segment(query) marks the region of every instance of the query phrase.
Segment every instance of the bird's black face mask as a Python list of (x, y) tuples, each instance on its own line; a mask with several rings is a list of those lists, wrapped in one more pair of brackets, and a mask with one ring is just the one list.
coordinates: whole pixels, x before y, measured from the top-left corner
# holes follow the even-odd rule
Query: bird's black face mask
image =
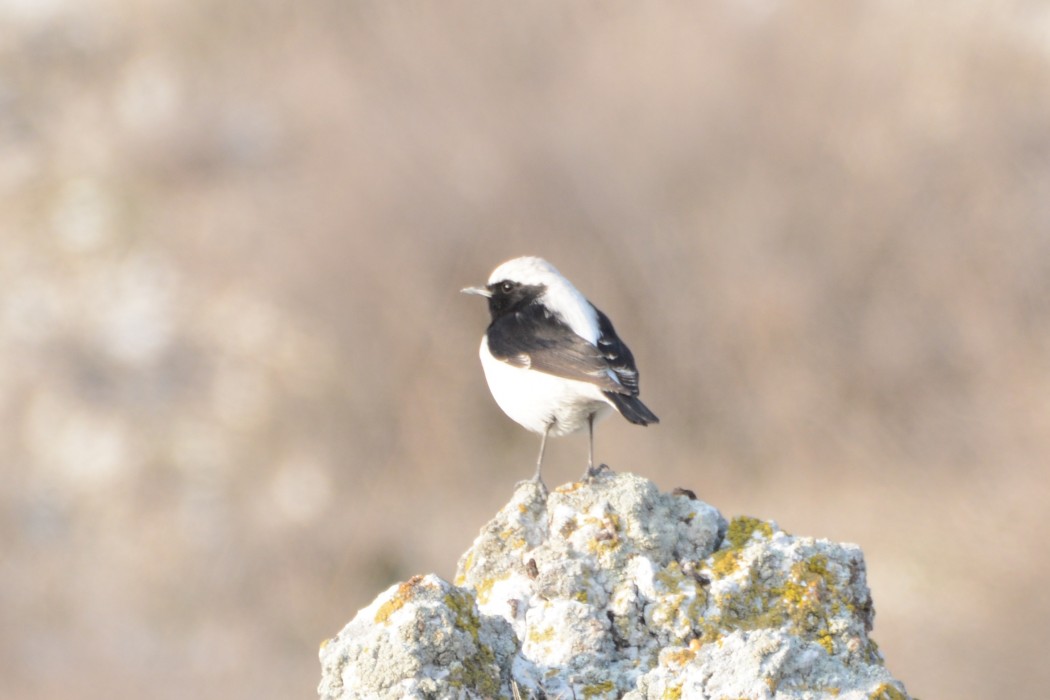
[(492, 318), (494, 320), (506, 314), (521, 310), (530, 303), (537, 299), (546, 289), (546, 285), (527, 285), (512, 281), (504, 280), (486, 286), (491, 295), (488, 299), (489, 310)]

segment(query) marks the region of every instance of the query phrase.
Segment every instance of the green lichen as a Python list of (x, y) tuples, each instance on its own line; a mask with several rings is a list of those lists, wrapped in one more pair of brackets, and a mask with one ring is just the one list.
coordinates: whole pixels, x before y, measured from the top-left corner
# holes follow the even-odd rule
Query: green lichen
[(476, 600), (468, 591), (458, 588), (452, 588), (444, 597), (445, 606), (454, 613), (456, 617), (455, 624), (456, 628), (468, 631), (476, 643), (478, 640), (478, 630), (480, 623), (476, 610)]
[(601, 696), (612, 692), (616, 687), (612, 681), (608, 680), (583, 687), (582, 693), (584, 698), (591, 698)]
[(478, 653), (450, 667), (448, 681), (453, 687), (471, 690), (483, 697), (496, 697), (500, 689), (500, 678), (494, 652), (486, 645), (479, 645)]
[(477, 647), (477, 652), (450, 668), (449, 681), (453, 686), (470, 689), (485, 697), (493, 697), (498, 694), (500, 687), (500, 677), (494, 651), (487, 645), (480, 643), (479, 638), (480, 619), (477, 613), (475, 598), (467, 591), (453, 587), (443, 598), (445, 605), (455, 616), (455, 627), (470, 634)]

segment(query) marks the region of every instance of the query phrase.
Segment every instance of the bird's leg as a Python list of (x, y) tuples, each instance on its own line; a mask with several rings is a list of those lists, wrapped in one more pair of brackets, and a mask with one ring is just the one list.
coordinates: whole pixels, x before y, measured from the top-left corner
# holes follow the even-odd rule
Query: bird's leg
[(543, 483), (541, 473), (542, 462), (545, 450), (545, 446), (550, 429), (554, 426), (552, 421), (546, 427), (542, 436), (539, 454), (537, 461), (536, 470), (533, 480), (534, 481), (542, 485)]
[(593, 458), (594, 448), (594, 441), (593, 428), (595, 416), (594, 411), (588, 415), (589, 442), (588, 465), (588, 474), (592, 473), (594, 469), (594, 462)]
[(586, 481), (592, 479), (604, 471), (611, 471), (607, 465), (602, 464), (597, 467), (594, 466), (593, 453), (594, 455), (594, 442), (593, 427), (596, 413), (591, 413), (588, 417), (589, 441), (588, 467), (583, 476), (582, 480)]
[(596, 473), (593, 460), (594, 446), (593, 424), (594, 426), (595, 413), (592, 412), (588, 417), (589, 446), (588, 459), (588, 466), (581, 480), (585, 481), (593, 477)]

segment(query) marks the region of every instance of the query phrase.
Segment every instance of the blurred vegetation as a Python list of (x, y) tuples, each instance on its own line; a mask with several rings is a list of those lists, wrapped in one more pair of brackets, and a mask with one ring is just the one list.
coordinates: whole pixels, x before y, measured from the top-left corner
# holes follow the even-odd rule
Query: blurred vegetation
[[(478, 302), (456, 293), (511, 256), (536, 253), (550, 259), (614, 320), (640, 362), (643, 396), (663, 422), (644, 431), (611, 417), (597, 429), (598, 458), (672, 486), (686, 486), (727, 513), (774, 517), (791, 532), (859, 542), (866, 551), (878, 617), (874, 634), (893, 672), (921, 697), (1036, 697), (1050, 682), (1039, 641), (1050, 614), (1044, 590), (1050, 436), (1050, 14), (1043, 3), (728, 1), (698, 4), (285, 1), (0, 0), (0, 548), (0, 695), (7, 697), (202, 697), (304, 697), (319, 678), (316, 647), (387, 585), (424, 571), (451, 577), (456, 558), (531, 468), (537, 440), (506, 419), (489, 397), (475, 352), (488, 316)], [(552, 485), (577, 477), (586, 455), (584, 436), (552, 442), (545, 471)]]

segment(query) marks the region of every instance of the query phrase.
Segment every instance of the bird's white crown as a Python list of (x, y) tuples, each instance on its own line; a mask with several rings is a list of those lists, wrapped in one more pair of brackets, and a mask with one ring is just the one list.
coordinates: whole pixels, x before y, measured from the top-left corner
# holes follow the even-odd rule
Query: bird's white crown
[(567, 282), (554, 266), (542, 258), (531, 256), (523, 256), (506, 261), (498, 266), (489, 277), (488, 284), (492, 284), (504, 280), (510, 280), (529, 285), (549, 285), (560, 280)]

